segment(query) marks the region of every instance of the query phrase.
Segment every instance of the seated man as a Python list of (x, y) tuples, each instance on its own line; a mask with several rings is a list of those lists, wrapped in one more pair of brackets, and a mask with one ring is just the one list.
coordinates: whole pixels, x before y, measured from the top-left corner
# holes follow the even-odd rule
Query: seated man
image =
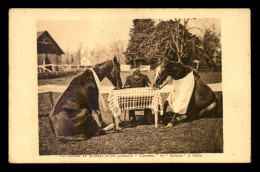
[[(124, 88), (130, 88), (143, 87), (147, 87), (151, 85), (151, 81), (150, 83), (148, 76), (140, 73), (140, 67), (139, 65), (135, 65), (133, 68), (133, 75), (128, 76), (125, 83)], [(152, 114), (151, 109), (144, 109), (144, 115), (145, 121), (143, 121), (147, 124), (151, 124), (151, 116)], [(132, 117), (131, 125), (134, 126), (135, 124), (136, 119), (135, 115), (135, 111), (133, 110), (129, 110), (129, 117)]]

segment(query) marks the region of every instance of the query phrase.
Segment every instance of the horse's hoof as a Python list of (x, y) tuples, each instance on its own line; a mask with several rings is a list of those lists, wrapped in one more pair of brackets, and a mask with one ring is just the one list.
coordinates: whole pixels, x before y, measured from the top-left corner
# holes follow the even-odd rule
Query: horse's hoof
[(173, 123), (168, 123), (166, 127), (171, 128), (173, 127)]
[(115, 130), (118, 131), (123, 129), (120, 127), (116, 127)]
[(107, 131), (113, 129), (114, 129), (115, 125), (116, 124), (112, 123), (111, 124), (101, 130)]
[(99, 134), (100, 135), (105, 135), (106, 133), (106, 131), (102, 130), (101, 130)]
[(187, 118), (187, 116), (186, 115), (182, 115), (176, 118), (178, 121), (181, 121)]
[(96, 132), (96, 136), (105, 135), (106, 131), (102, 129), (98, 129), (97, 134)]

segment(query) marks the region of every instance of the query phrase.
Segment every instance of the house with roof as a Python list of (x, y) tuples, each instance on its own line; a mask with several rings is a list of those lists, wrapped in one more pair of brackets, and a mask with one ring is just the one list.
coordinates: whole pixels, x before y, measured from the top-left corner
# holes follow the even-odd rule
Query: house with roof
[(62, 59), (65, 53), (63, 51), (56, 42), (47, 31), (43, 31), (41, 32), (37, 32), (37, 51), (38, 61), (38, 65), (49, 64), (59, 65), (62, 64), (63, 59)]

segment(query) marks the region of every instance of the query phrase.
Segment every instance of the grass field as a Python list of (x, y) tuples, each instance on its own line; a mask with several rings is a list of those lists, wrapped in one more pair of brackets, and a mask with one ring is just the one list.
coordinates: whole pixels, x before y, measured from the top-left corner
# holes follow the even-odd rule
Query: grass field
[[(223, 152), (223, 122), (222, 118), (204, 118), (191, 122), (180, 124), (172, 128), (167, 128), (160, 123), (157, 129), (152, 125), (143, 125), (140, 123), (136, 128), (129, 128), (127, 127), (123, 128), (122, 132), (117, 132), (111, 131), (102, 136), (93, 137), (88, 140), (79, 142), (69, 142), (65, 143), (57, 141), (51, 131), (47, 116), (50, 111), (50, 102), (49, 93), (39, 94), (38, 100), (39, 102), (39, 151), (40, 155), (63, 155), (86, 154), (135, 154), (154, 153), (152, 154), (161, 153), (219, 153)], [(199, 72), (200, 76), (205, 83), (217, 83), (221, 82), (221, 73), (219, 72), (211, 73), (213, 72)], [(39, 85), (51, 84), (60, 85), (68, 85), (72, 78), (72, 76), (68, 77), (51, 79), (42, 79), (38, 81)], [(102, 117), (104, 122), (108, 124), (112, 122), (112, 117), (111, 112), (102, 110)], [(130, 73), (121, 73), (122, 82), (124, 83), (126, 76), (130, 75)], [(104, 79), (101, 84), (104, 85), (112, 85), (107, 79)], [(126, 116), (126, 120), (120, 124), (125, 127), (129, 121), (128, 116)], [(54, 103), (58, 98), (60, 93), (53, 93)], [(147, 74), (151, 81), (154, 75), (153, 71), (150, 73), (143, 73)], [(142, 112), (137, 113), (137, 118), (141, 120), (143, 116)], [(167, 94), (163, 94), (162, 98), (163, 102), (167, 98)], [(124, 113), (119, 117), (124, 121)], [(105, 102), (107, 99), (107, 95), (104, 96)]]

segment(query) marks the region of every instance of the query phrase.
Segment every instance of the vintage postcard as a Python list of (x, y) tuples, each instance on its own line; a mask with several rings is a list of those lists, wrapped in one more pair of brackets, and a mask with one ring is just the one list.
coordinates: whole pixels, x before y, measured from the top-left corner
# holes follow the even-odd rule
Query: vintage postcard
[(251, 163), (251, 51), (250, 9), (10, 9), (9, 14), (9, 153), (9, 163)]

